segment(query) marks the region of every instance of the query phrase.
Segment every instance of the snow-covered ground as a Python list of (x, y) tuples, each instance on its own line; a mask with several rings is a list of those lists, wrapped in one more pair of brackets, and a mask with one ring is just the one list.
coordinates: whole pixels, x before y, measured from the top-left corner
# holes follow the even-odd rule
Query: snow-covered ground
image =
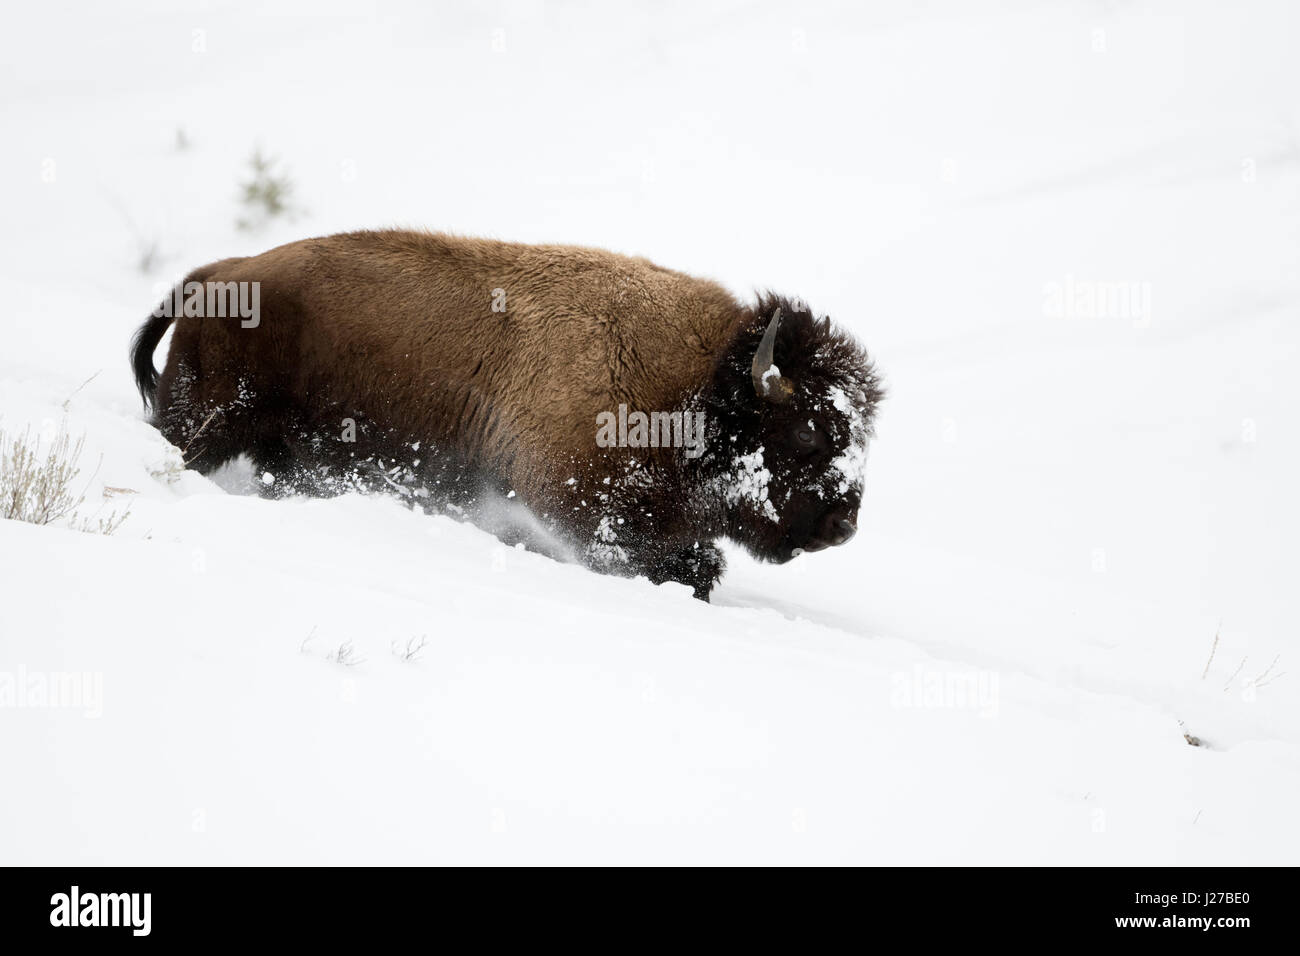
[[(0, 37), (0, 429), (84, 433), (88, 513), (130, 512), (112, 537), (0, 520), (0, 863), (467, 862), (1300, 863), (1300, 629), (1296, 606), (1300, 288), (1300, 8), (1289, 2), (815, 4), (753, 3), (602, 4), (176, 3), (27, 5)], [(607, 578), (506, 547), (476, 529), (375, 498), (266, 502), (177, 469), (177, 455), (142, 418), (126, 364), (126, 342), (165, 286), (194, 265), (312, 234), (390, 224), (609, 247), (722, 281), (742, 295), (766, 286), (802, 297), (860, 335), (888, 380), (858, 537), (850, 546), (770, 568), (737, 553), (711, 607), (678, 586)], [(253, 234), (236, 230), (238, 185), (257, 146), (291, 170), (300, 216)], [(69, 673), (87, 676), (84, 700), (42, 707), (38, 689)]]

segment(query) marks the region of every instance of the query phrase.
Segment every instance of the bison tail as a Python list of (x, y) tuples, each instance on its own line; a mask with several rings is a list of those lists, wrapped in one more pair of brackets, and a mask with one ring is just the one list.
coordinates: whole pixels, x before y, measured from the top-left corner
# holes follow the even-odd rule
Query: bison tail
[(133, 337), (131, 343), (130, 357), (136, 383), (146, 410), (153, 404), (157, 391), (159, 375), (153, 364), (153, 352), (174, 319), (169, 316), (155, 314), (143, 323)]

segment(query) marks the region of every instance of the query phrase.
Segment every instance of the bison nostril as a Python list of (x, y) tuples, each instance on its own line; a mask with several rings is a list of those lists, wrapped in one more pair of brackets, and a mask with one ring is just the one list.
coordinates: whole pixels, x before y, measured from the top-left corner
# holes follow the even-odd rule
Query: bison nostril
[(835, 511), (825, 516), (821, 524), (821, 532), (819, 536), (825, 544), (835, 546), (841, 545), (849, 541), (855, 534), (857, 529), (853, 520), (842, 511)]
[(841, 519), (834, 523), (834, 542), (837, 546), (848, 542), (855, 534), (857, 529), (855, 525), (851, 520), (845, 519)]

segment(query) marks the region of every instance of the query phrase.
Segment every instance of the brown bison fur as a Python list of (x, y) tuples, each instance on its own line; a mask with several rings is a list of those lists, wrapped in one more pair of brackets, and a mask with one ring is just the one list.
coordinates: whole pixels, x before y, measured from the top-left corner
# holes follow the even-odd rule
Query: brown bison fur
[[(185, 282), (259, 283), (261, 312), (255, 327), (214, 315), (179, 317), (162, 377), (153, 370), (151, 354), (173, 319), (156, 315), (137, 332), (132, 359), (143, 398), (155, 405), (154, 421), (168, 440), (186, 451), (187, 464), (205, 473), (242, 453), (273, 480), (267, 493), (331, 493), (355, 487), (389, 487), (492, 527), (500, 500), (518, 500), (579, 559), (597, 569), (681, 581), (705, 598), (723, 569), (715, 538), (730, 537), (767, 561), (847, 540), (861, 497), (860, 463), (881, 391), (869, 360), (855, 343), (796, 303), (770, 296), (747, 308), (717, 284), (657, 266), (647, 260), (573, 246), (519, 244), (410, 231), (371, 231), (294, 242), (253, 257), (220, 260), (191, 272)], [(692, 459), (679, 447), (600, 447), (596, 416), (620, 407), (640, 411), (694, 411), (706, 414), (704, 452)], [(774, 402), (758, 396), (750, 362), (777, 308), (775, 359), (782, 377), (793, 383), (793, 397)]]

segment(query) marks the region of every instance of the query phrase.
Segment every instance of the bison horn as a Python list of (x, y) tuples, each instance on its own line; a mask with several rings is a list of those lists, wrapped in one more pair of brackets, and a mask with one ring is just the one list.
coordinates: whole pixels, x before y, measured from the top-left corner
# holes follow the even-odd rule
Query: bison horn
[(778, 403), (786, 402), (793, 393), (794, 387), (793, 382), (780, 374), (776, 367), (774, 354), (776, 334), (781, 317), (781, 309), (777, 308), (762, 337), (752, 363), (752, 378), (756, 393), (762, 399)]

